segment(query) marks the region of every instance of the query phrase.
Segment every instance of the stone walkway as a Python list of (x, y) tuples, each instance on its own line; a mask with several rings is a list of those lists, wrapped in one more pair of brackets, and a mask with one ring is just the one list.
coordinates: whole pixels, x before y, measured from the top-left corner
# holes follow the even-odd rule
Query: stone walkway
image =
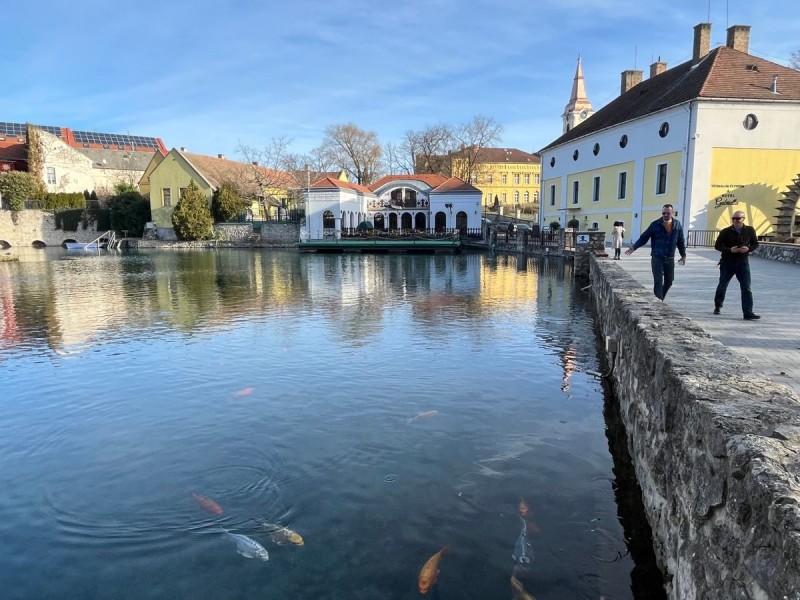
[[(676, 265), (675, 281), (664, 301), (674, 309), (696, 322), (714, 338), (735, 352), (747, 357), (754, 366), (775, 382), (787, 384), (800, 396), (800, 316), (795, 311), (795, 305), (800, 298), (800, 268), (796, 265), (751, 256), (750, 261), (755, 313), (763, 317), (757, 321), (746, 321), (742, 319), (741, 298), (738, 282), (735, 278), (730, 282), (721, 315), (713, 315), (713, 299), (719, 275), (717, 264), (720, 253), (708, 248), (689, 248), (685, 266)], [(623, 256), (617, 263), (648, 290), (652, 290), (652, 276), (650, 268), (650, 247), (639, 248), (632, 256)]]

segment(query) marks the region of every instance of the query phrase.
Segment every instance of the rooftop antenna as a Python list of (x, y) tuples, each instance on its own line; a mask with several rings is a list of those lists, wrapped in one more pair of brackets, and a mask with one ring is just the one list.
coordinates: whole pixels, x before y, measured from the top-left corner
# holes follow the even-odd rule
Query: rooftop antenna
[(707, 22), (710, 23), (711, 21), (710, 15), (711, 11), (711, 0), (708, 0), (708, 13)]
[(638, 45), (635, 46), (634, 61), (634, 71), (637, 67), (638, 51)]
[(726, 30), (729, 26), (729, 4), (728, 0), (726, 0)]

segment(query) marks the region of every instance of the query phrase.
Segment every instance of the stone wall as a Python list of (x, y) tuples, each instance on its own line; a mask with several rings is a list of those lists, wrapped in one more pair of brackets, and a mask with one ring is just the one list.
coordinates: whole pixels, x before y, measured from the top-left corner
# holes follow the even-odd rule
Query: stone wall
[(262, 224), (261, 233), (261, 241), (266, 244), (272, 246), (294, 246), (299, 242), (301, 225), (297, 223), (268, 222)]
[(656, 555), (665, 576), (667, 592), (674, 600), (729, 599), (800, 600), (800, 399), (787, 387), (773, 383), (754, 369), (750, 363), (717, 342), (693, 322), (657, 300), (614, 262), (591, 259), (592, 292), (602, 332), (618, 345), (615, 353), (608, 352), (612, 382), (628, 432), (628, 442), (653, 534)]
[(800, 265), (800, 244), (788, 244), (769, 242), (760, 242), (758, 247), (752, 252), (753, 256), (758, 256), (773, 260), (792, 263)]
[(56, 228), (55, 215), (51, 212), (39, 210), (24, 210), (20, 211), (0, 210), (0, 247), (4, 246), (3, 241), (12, 247), (31, 247), (36, 242), (43, 242), (48, 246), (61, 246), (65, 240), (73, 240), (77, 242), (88, 242), (94, 240), (98, 235), (95, 223), (88, 223), (88, 228), (84, 229), (81, 222), (78, 226), (78, 231), (64, 231)]

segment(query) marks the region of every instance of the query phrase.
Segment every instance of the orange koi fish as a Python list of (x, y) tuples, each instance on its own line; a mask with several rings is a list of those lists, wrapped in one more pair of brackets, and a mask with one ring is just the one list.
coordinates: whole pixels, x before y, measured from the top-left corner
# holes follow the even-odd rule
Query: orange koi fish
[(419, 574), (418, 582), (419, 586), (419, 590), (421, 594), (426, 594), (436, 582), (439, 572), (439, 563), (442, 557), (447, 554), (450, 547), (446, 545), (438, 552), (429, 558), (423, 566)]
[(210, 514), (221, 515), (223, 514), (223, 509), (217, 502), (210, 498), (191, 492), (192, 497), (194, 498), (200, 507)]
[(536, 600), (534, 596), (526, 591), (523, 586), (521, 582), (512, 574), (511, 579), (511, 585), (512, 595), (514, 600)]
[(410, 418), (408, 422), (411, 423), (415, 421), (431, 417), (438, 414), (438, 410), (430, 410), (418, 414), (414, 417)]
[(520, 498), (518, 505), (518, 509), (520, 516), (525, 517), (529, 515), (530, 511), (529, 505), (527, 503), (523, 498)]
[(254, 387), (247, 387), (243, 389), (238, 391), (233, 394), (233, 397), (243, 397), (249, 395), (254, 391)]

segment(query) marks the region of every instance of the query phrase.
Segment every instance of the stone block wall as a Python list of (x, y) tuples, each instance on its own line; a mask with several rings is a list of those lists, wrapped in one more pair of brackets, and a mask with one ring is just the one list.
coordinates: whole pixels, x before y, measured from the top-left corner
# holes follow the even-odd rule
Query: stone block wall
[(773, 260), (792, 263), (800, 265), (800, 244), (787, 244), (768, 242), (760, 242), (758, 248), (753, 252), (753, 256), (757, 256)]
[(295, 223), (267, 222), (262, 225), (261, 230), (261, 242), (271, 246), (294, 246), (299, 242), (301, 224)]
[(216, 237), (221, 241), (225, 241), (242, 243), (249, 241), (253, 231), (252, 224), (248, 223), (219, 223), (214, 225), (214, 232)]
[(79, 223), (77, 231), (64, 231), (56, 228), (55, 215), (51, 212), (39, 210), (24, 210), (20, 211), (0, 210), (0, 242), (4, 241), (12, 247), (31, 247), (36, 242), (43, 242), (48, 246), (61, 246), (65, 240), (73, 240), (77, 242), (88, 242), (99, 236), (94, 223), (88, 223), (88, 227), (84, 229), (83, 225)]
[(750, 363), (717, 342), (693, 322), (657, 300), (614, 262), (591, 259), (590, 275), (594, 302), (603, 334), (617, 341), (617, 352), (608, 355), (612, 370), (610, 376), (627, 430), (628, 442), (653, 534), (657, 558), (664, 573), (668, 595), (675, 600), (734, 599), (800, 600), (800, 400), (789, 388), (772, 382), (754, 369)]

